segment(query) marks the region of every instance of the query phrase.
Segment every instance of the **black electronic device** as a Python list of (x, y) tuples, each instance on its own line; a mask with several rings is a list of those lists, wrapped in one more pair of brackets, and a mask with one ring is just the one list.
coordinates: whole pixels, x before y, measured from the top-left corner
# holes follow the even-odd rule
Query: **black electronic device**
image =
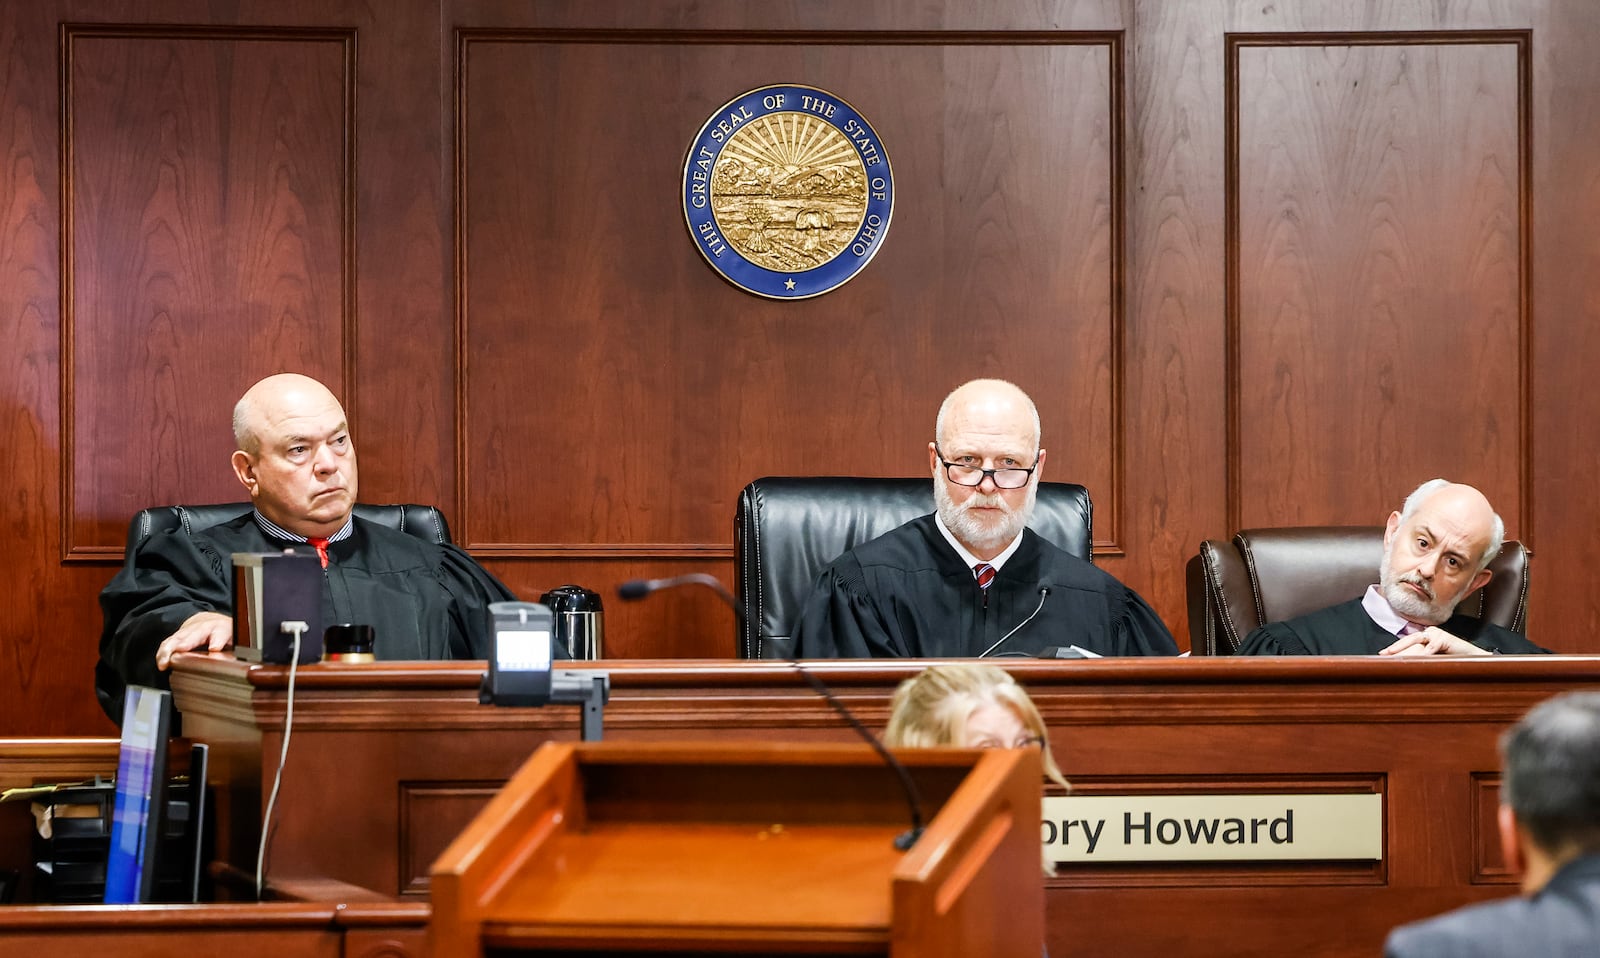
[(609, 699), (609, 675), (601, 671), (552, 670), (555, 619), (551, 609), (541, 604), (521, 602), (498, 602), (490, 605), (488, 611), (493, 646), (489, 659), (489, 670), (483, 677), (479, 698), (482, 704), (515, 707), (541, 707), (548, 704), (574, 704), (581, 706), (581, 737), (583, 741), (598, 741), (602, 738), (604, 704)]
[(322, 590), (324, 575), (320, 560), (314, 551), (289, 549), (279, 553), (237, 553), (232, 556), (234, 571), (234, 652), (238, 658), (255, 662), (287, 665), (294, 656), (296, 630), (300, 631), (298, 664), (311, 664), (321, 660), (324, 631), (322, 620)]
[(554, 616), (549, 608), (541, 604), (522, 602), (496, 602), (489, 606), (492, 651), (489, 660), (487, 692), (495, 705), (531, 707), (549, 703), (551, 694), (552, 646), (554, 635)]
[[(35, 812), (42, 824), (32, 835), (31, 889), (25, 886), (20, 896), (30, 901), (57, 904), (98, 904), (107, 901), (107, 875), (119, 876), (124, 890), (132, 884), (125, 875), (144, 867), (155, 871), (148, 902), (177, 903), (200, 901), (205, 876), (202, 864), (209, 856), (211, 831), (205, 785), (207, 745), (190, 744), (187, 776), (181, 773), (183, 742), (175, 740), (167, 752), (169, 768), (181, 770), (167, 779), (164, 812), (154, 821), (146, 817), (146, 828), (155, 836), (154, 861), (147, 859), (143, 865), (123, 852), (113, 853), (112, 839), (119, 813), (127, 821), (127, 796), (122, 809), (118, 808), (118, 780), (109, 779), (59, 786), (34, 798)], [(127, 788), (137, 788), (142, 774), (136, 764), (121, 780)], [(131, 897), (113, 881), (113, 895), (121, 899)]]
[(209, 800), (207, 785), (209, 769), (209, 745), (195, 742), (191, 747), (190, 767), (188, 776), (186, 809), (188, 815), (187, 832), (189, 840), (186, 856), (183, 893), (187, 902), (196, 903), (201, 902), (201, 881), (204, 870)]

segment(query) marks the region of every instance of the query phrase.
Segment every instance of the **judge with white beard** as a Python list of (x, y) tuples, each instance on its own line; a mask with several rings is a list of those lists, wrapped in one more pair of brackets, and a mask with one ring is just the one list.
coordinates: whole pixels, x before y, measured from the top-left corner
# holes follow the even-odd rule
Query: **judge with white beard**
[(1379, 579), (1359, 598), (1286, 621), (1267, 624), (1249, 633), (1236, 655), (1480, 655), (1548, 652), (1513, 631), (1454, 611), (1467, 595), (1486, 584), (1492, 575), (1487, 566), (1500, 551), (1504, 534), (1503, 522), (1478, 489), (1439, 478), (1421, 484), (1387, 520)]
[(1020, 388), (1000, 380), (975, 380), (956, 389), (942, 403), (928, 452), (937, 509), (838, 557), (819, 577), (795, 627), (797, 655), (804, 658), (853, 657), (939, 657), (1031, 655), (1048, 646), (1075, 646), (1103, 656), (1175, 655), (1178, 649), (1166, 626), (1143, 599), (1107, 573), (1066, 552), (1027, 529), (1046, 457), (1035, 405)]

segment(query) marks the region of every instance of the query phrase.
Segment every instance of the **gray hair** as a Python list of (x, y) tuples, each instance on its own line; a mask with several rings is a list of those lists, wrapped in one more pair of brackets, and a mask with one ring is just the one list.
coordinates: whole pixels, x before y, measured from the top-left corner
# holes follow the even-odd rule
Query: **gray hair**
[(1508, 805), (1528, 837), (1545, 852), (1562, 859), (1573, 852), (1587, 854), (1600, 851), (1600, 691), (1585, 691), (1562, 694), (1539, 704), (1500, 738), (1503, 772), (1502, 803)]
[(259, 452), (260, 441), (250, 424), (252, 406), (248, 393), (239, 399), (233, 410), (232, 419), (232, 429), (237, 448), (253, 455)]
[[(1443, 478), (1435, 478), (1422, 483), (1405, 499), (1400, 518), (1402, 524), (1409, 520), (1428, 498), (1442, 488), (1453, 483)], [(1492, 519), (1489, 541), (1478, 563), (1478, 571), (1485, 569), (1501, 550), (1504, 540), (1504, 523), (1499, 514), (1491, 511)]]

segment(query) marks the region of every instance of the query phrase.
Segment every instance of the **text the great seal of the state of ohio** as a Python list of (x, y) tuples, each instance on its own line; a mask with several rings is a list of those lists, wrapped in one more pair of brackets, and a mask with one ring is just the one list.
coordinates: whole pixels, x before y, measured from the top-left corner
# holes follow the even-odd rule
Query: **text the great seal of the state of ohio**
[(801, 85), (776, 85), (755, 89), (736, 97), (711, 116), (694, 139), (686, 157), (683, 180), (684, 212), (692, 239), (709, 264), (730, 283), (758, 295), (780, 299), (800, 299), (821, 295), (847, 282), (864, 268), (884, 241), (893, 207), (893, 182), (887, 152), (872, 127), (852, 106), (829, 92)]

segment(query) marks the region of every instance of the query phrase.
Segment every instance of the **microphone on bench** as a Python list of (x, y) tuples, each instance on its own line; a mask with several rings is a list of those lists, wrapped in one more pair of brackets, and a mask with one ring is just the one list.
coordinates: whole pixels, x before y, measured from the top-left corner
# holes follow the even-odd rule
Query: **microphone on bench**
[(1037, 591), (1039, 596), (1039, 603), (1030, 615), (982, 652), (978, 657), (987, 657), (1035, 618), (1042, 609), (1051, 591), (1047, 583), (1040, 583)]

